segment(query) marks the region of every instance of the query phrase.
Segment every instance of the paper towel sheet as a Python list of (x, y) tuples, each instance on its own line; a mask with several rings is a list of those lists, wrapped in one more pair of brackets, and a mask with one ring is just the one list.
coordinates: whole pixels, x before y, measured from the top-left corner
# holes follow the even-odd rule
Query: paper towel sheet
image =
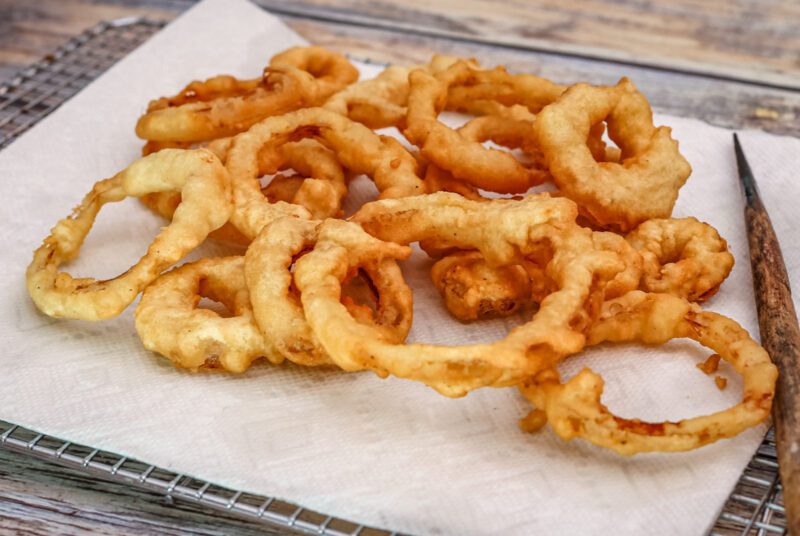
[[(364, 373), (352, 374), (258, 365), (242, 376), (185, 373), (143, 349), (134, 330), (131, 307), (118, 319), (97, 323), (49, 319), (36, 311), (24, 289), (24, 271), (33, 250), (57, 220), (67, 214), (94, 182), (127, 166), (141, 150), (132, 128), (150, 98), (175, 92), (189, 80), (225, 73), (255, 77), (273, 53), (303, 41), (269, 14), (244, 1), (207, 0), (190, 10), (0, 154), (2, 255), (0, 317), (0, 417), (33, 429), (133, 457), (223, 485), (280, 497), (327, 514), (394, 530), (430, 534), (588, 534), (700, 534), (708, 529), (765, 431), (765, 426), (691, 453), (624, 458), (579, 441), (564, 443), (547, 430), (535, 435), (522, 434), (516, 422), (529, 408), (515, 389), (482, 389), (460, 400), (445, 399), (421, 384)], [(742, 384), (734, 378), (723, 392), (693, 366), (709, 352), (687, 342), (674, 342), (659, 350), (632, 345), (599, 347), (572, 359), (563, 367), (568, 374), (589, 365), (607, 378), (606, 403), (620, 414), (648, 419), (681, 418), (717, 410), (737, 402)], [(736, 319), (752, 332), (757, 330), (740, 193), (736, 179), (730, 132), (693, 120), (659, 116), (658, 120), (671, 126), (695, 172), (681, 192), (675, 216), (694, 215), (714, 225), (729, 242), (738, 264), (722, 289), (706, 306)], [(782, 243), (793, 284), (799, 288), (798, 171), (799, 140), (747, 132), (741, 137)], [(132, 199), (104, 208), (79, 260), (68, 266), (75, 274), (107, 277), (122, 272), (140, 256), (162, 223)], [(403, 267), (415, 291), (415, 323), (410, 339), (455, 344), (501, 337), (516, 319), (465, 326), (449, 319), (427, 277), (428, 260), (417, 255)], [(209, 246), (201, 254), (221, 254), (219, 246)]]

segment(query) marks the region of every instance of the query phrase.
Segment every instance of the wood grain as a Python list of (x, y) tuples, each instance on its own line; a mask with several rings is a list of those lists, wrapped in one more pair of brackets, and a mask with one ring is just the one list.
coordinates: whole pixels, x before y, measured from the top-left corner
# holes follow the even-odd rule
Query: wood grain
[(755, 180), (736, 137), (734, 137), (738, 165), (746, 200), (745, 214), (761, 342), (778, 368), (779, 374), (773, 411), (777, 450), (788, 529), (789, 534), (800, 534), (800, 329), (792, 298), (789, 280), (779, 243), (768, 214), (759, 195)]
[(246, 536), (281, 534), (265, 527), (220, 513), (207, 511), (185, 502), (168, 503), (163, 496), (100, 480), (88, 475), (4, 450), (0, 448), (0, 535), (52, 535), (127, 534), (220, 536), (228, 534), (240, 534)]
[(800, 45), (797, 23), (800, 18), (800, 3), (789, 0), (765, 2), (757, 0), (713, 1), (682, 0), (665, 2), (643, 2), (639, 0), (540, 0), (536, 2), (475, 0), (446, 0), (435, 2), (427, 0), (341, 0), (334, 3), (326, 0), (296, 0), (292, 2), (261, 0), (261, 4), (279, 13), (295, 13), (303, 16), (407, 31), (419, 34), (453, 37), (532, 50), (558, 52), (582, 57), (676, 69), (800, 88)]
[(614, 83), (622, 76), (629, 76), (645, 94), (657, 111), (687, 117), (695, 117), (716, 125), (731, 128), (757, 128), (776, 133), (800, 136), (800, 91), (785, 90), (761, 87), (747, 83), (714, 79), (686, 73), (665, 72), (661, 69), (599, 62), (578, 58), (458, 41), (442, 37), (414, 36), (403, 32), (321, 22), (287, 16), (286, 22), (296, 31), (316, 43), (361, 58), (388, 63), (418, 63), (427, 61), (432, 51), (476, 58), (486, 65), (506, 64), (511, 71), (535, 73), (566, 84), (587, 80), (597, 84)]

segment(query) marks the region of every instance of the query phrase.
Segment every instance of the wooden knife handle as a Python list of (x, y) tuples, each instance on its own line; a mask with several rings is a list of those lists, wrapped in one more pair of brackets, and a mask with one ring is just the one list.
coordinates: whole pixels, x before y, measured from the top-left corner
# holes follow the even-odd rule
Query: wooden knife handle
[(786, 514), (788, 534), (800, 534), (800, 330), (791, 294), (789, 281), (779, 244), (768, 215), (756, 192), (749, 200), (744, 212), (748, 231), (750, 254), (762, 344), (778, 367), (779, 375), (773, 411), (778, 457)]

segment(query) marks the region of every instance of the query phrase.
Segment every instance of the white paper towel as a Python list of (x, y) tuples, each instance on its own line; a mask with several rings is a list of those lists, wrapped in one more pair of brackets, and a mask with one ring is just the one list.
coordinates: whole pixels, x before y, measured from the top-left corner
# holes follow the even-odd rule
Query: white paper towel
[[(0, 316), (0, 418), (61, 437), (123, 454), (225, 485), (280, 497), (326, 513), (393, 530), (430, 534), (529, 533), (701, 534), (710, 526), (766, 429), (762, 427), (691, 453), (624, 458), (579, 441), (564, 443), (547, 430), (533, 436), (521, 433), (516, 422), (529, 408), (515, 389), (482, 389), (460, 400), (445, 399), (422, 385), (395, 379), (381, 380), (369, 373), (352, 374), (258, 365), (242, 376), (185, 373), (143, 349), (133, 328), (132, 307), (117, 319), (100, 323), (53, 320), (37, 313), (24, 289), (24, 270), (40, 241), (96, 181), (128, 166), (142, 146), (132, 129), (150, 97), (174, 93), (189, 80), (224, 72), (256, 77), (273, 53), (303, 41), (269, 14), (243, 1), (206, 0), (170, 25), (0, 154), (2, 262)], [(742, 385), (733, 378), (724, 392), (693, 366), (709, 353), (690, 343), (675, 342), (657, 350), (633, 345), (601, 347), (572, 358), (563, 369), (570, 373), (589, 365), (607, 378), (606, 404), (623, 415), (647, 419), (680, 418), (721, 409), (736, 402)], [(730, 315), (753, 332), (757, 330), (740, 194), (736, 179), (730, 132), (693, 120), (659, 116), (658, 120), (671, 126), (695, 172), (681, 193), (674, 215), (694, 215), (711, 223), (726, 237), (737, 260), (733, 273), (708, 308)], [(800, 140), (747, 131), (741, 138), (778, 232), (794, 287), (800, 287), (798, 219)], [(104, 208), (79, 260), (67, 267), (78, 275), (112, 276), (123, 271), (140, 256), (162, 223), (133, 200)], [(415, 291), (415, 323), (410, 339), (453, 344), (501, 337), (515, 319), (466, 326), (449, 319), (427, 277), (428, 260), (416, 256), (403, 268)], [(202, 254), (220, 253), (219, 246), (208, 246)]]

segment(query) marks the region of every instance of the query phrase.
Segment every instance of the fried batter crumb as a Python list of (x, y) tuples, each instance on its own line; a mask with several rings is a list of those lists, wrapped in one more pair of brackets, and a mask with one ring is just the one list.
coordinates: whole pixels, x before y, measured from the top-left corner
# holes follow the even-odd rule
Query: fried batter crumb
[(520, 420), (520, 425), (523, 431), (527, 433), (533, 433), (539, 431), (547, 422), (547, 416), (545, 412), (538, 409), (534, 409), (524, 418)]
[(715, 373), (718, 369), (721, 356), (715, 353), (711, 355), (702, 363), (697, 364), (696, 366), (707, 375)]
[(715, 382), (718, 388), (718, 389), (723, 390), (726, 388), (727, 384), (727, 379), (721, 376), (716, 376), (715, 378)]

